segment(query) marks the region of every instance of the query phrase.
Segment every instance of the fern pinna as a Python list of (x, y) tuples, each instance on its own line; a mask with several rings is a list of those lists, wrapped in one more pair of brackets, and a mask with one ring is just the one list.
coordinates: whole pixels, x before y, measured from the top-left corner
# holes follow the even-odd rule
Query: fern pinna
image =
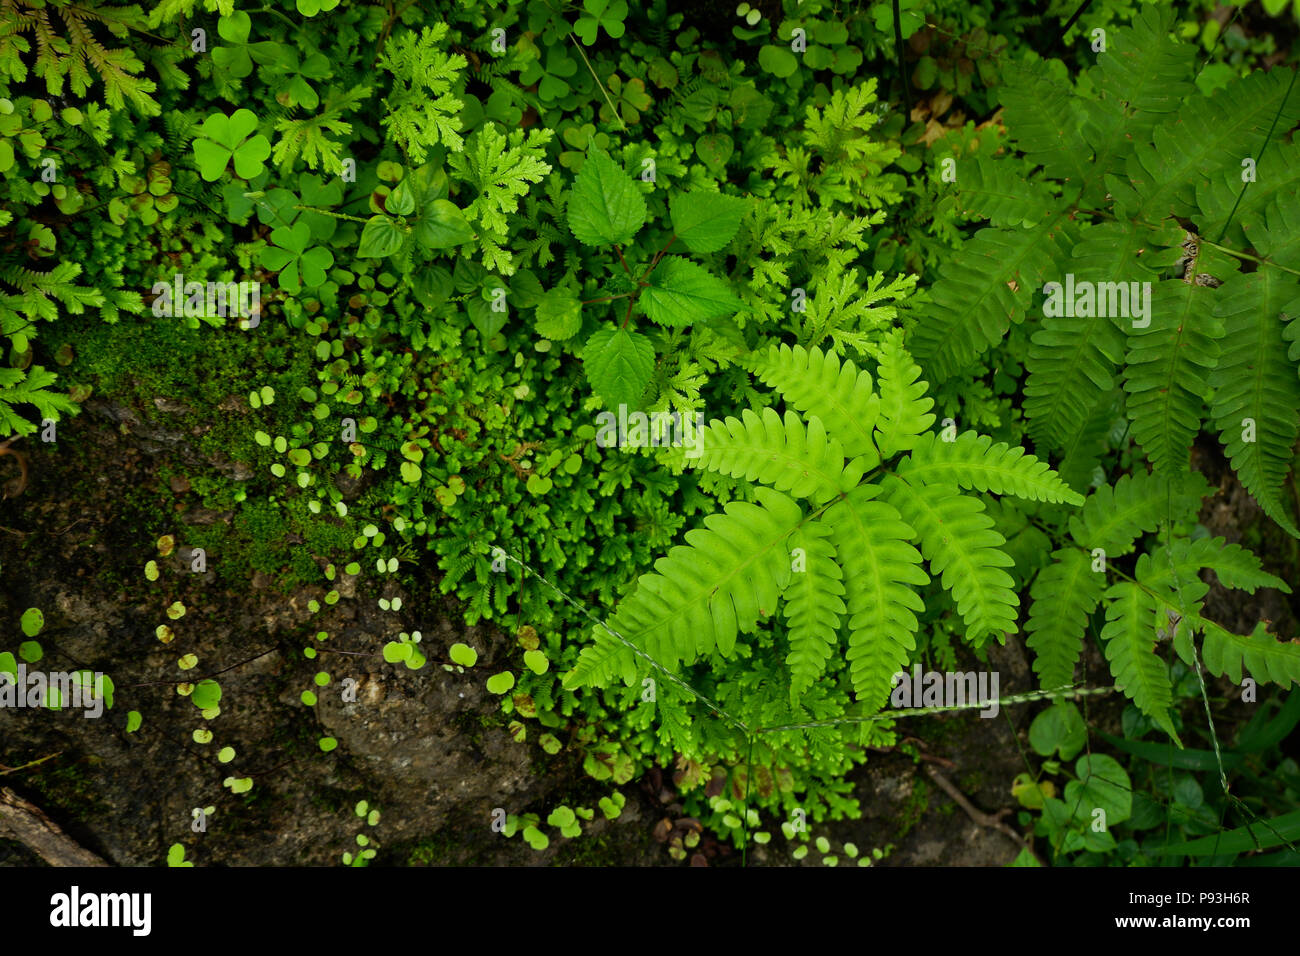
[[(909, 347), (936, 384), (967, 371), (1016, 324), (1032, 320), (1024, 410), (1038, 454), (1060, 453), (1063, 477), (1090, 474), (1114, 417), (1123, 419), (1157, 473), (1169, 477), (1187, 471), (1190, 446), (1204, 422), (1213, 425), (1241, 482), (1270, 517), (1292, 535), (1300, 534), (1281, 496), (1300, 425), (1300, 288), (1296, 271), (1300, 264), (1300, 145), (1288, 139), (1300, 116), (1300, 98), (1291, 69), (1252, 73), (1206, 95), (1196, 87), (1195, 48), (1170, 38), (1170, 11), (1147, 7), (1127, 30), (1116, 31), (1079, 88), (1092, 91), (1082, 96), (1039, 60), (1022, 65), (1018, 80), (1002, 88), (1004, 123), (1019, 155), (958, 158), (952, 188), (960, 211), (988, 222), (941, 268), (930, 305), (914, 327)], [(1082, 288), (1079, 307), (1061, 312), (1039, 298), (1054, 282)], [(1150, 288), (1150, 315), (1122, 307), (1132, 283)]]
[(1054, 553), (1031, 587), (1032, 605), (1026, 626), (1028, 646), (1035, 652), (1034, 668), (1044, 689), (1072, 683), (1091, 615), (1100, 607), (1105, 613), (1099, 636), (1116, 685), (1156, 724), (1178, 740), (1171, 707), (1172, 689), (1164, 659), (1155, 649), (1160, 641), (1171, 639), (1175, 652), (1188, 666), (1194, 666), (1193, 635), (1201, 633), (1203, 661), (1208, 672), (1240, 684), (1244, 676), (1285, 685), (1300, 680), (1300, 643), (1277, 641), (1261, 624), (1249, 635), (1236, 635), (1202, 615), (1203, 599), (1210, 589), (1199, 572), (1212, 569), (1222, 586), (1254, 592), (1261, 586), (1291, 592), (1285, 581), (1263, 571), (1258, 557), (1222, 538), (1190, 538), (1169, 532), (1138, 556), (1131, 574), (1112, 567), (1110, 561), (1133, 553), (1141, 537), (1160, 528), (1169, 512), (1194, 513), (1210, 489), (1199, 475), (1187, 474), (1171, 478), (1140, 472), (1094, 490), (1070, 524), (1070, 543)]
[(629, 684), (643, 677), (636, 654), (608, 631), (613, 631), (671, 671), (694, 662), (737, 657), (739, 635), (754, 632), (783, 605), (789, 644), (786, 661), (792, 706), (820, 680), (843, 671), (867, 714), (879, 710), (888, 699), (893, 675), (908, 666), (923, 605), (919, 590), (935, 575), (952, 596), (969, 638), (977, 647), (1016, 630), (1018, 599), (1006, 568), (1013, 564), (979, 497), (967, 492), (992, 492), (1048, 502), (1081, 504), (1083, 499), (1033, 456), (968, 432), (946, 442), (928, 430), (935, 420), (920, 372), (894, 335), (880, 349), (877, 391), (871, 374), (816, 348), (773, 346), (748, 360), (755, 377), (779, 391), (789, 405), (782, 415), (769, 408), (704, 426), (698, 466), (757, 484), (753, 501), (732, 501), (658, 561), (581, 655), (565, 686), (605, 685), (620, 677)]

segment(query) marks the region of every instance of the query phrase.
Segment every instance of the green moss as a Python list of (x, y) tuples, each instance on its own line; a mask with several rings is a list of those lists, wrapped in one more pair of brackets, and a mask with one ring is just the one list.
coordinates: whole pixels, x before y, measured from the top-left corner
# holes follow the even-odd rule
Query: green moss
[(899, 840), (920, 822), (928, 808), (931, 786), (924, 778), (917, 776), (913, 778), (913, 786), (911, 794), (903, 801), (903, 805), (895, 819), (895, 829), (894, 840)]

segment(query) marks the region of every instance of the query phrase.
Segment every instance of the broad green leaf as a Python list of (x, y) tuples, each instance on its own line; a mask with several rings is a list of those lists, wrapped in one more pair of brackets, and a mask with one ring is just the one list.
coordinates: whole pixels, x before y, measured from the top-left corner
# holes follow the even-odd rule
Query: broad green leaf
[(693, 253), (715, 253), (728, 244), (737, 231), (748, 205), (744, 199), (719, 193), (693, 191), (672, 194), (669, 202), (671, 218), (675, 234)]
[(633, 180), (608, 154), (593, 148), (576, 178), (568, 206), (568, 221), (574, 236), (585, 245), (614, 244), (628, 242), (645, 222), (646, 214), (645, 201)]
[(587, 340), (582, 357), (588, 380), (609, 409), (617, 409), (620, 404), (635, 409), (653, 373), (655, 358), (654, 348), (648, 338), (641, 334), (620, 328), (599, 330)]
[(640, 299), (640, 305), (650, 318), (661, 325), (672, 327), (682, 327), (717, 315), (734, 313), (744, 308), (744, 304), (732, 294), (727, 284), (696, 263), (682, 257), (668, 257), (652, 275)]
[(1099, 754), (1081, 756), (1074, 769), (1079, 780), (1069, 782), (1065, 788), (1065, 802), (1072, 807), (1078, 804), (1077, 816), (1091, 820), (1093, 810), (1099, 808), (1105, 811), (1105, 824), (1108, 828), (1129, 818), (1132, 810), (1132, 792), (1131, 781), (1124, 769), (1114, 758)]
[(544, 295), (536, 308), (536, 317), (535, 326), (538, 333), (546, 338), (559, 341), (567, 339), (576, 334), (581, 325), (581, 301), (574, 295), (565, 289), (552, 289)]
[(381, 258), (392, 254), (401, 248), (404, 238), (403, 233), (394, 221), (383, 215), (374, 215), (363, 228), (357, 254), (361, 258)]
[(417, 241), (425, 248), (431, 250), (450, 248), (460, 245), (472, 239), (474, 234), (468, 221), (461, 210), (447, 199), (436, 199), (425, 205), (420, 218), (414, 225), (414, 234)]

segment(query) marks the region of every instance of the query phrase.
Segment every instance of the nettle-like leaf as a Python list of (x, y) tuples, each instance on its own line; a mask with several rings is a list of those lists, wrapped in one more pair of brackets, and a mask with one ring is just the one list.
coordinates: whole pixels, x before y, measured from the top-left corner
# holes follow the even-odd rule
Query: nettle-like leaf
[(229, 116), (218, 112), (208, 116), (200, 128), (200, 136), (194, 140), (192, 147), (200, 174), (206, 181), (216, 181), (225, 172), (227, 165), (233, 161), (236, 175), (244, 179), (252, 179), (264, 170), (264, 161), (272, 154), (268, 138), (261, 134), (252, 135), (258, 126), (258, 119), (251, 110), (240, 108)]
[(552, 289), (546, 293), (536, 307), (535, 327), (539, 335), (552, 340), (565, 340), (576, 334), (581, 326), (581, 312), (582, 304), (576, 295), (563, 289)]
[(568, 203), (568, 222), (574, 236), (583, 244), (592, 246), (627, 243), (646, 221), (645, 200), (629, 175), (602, 150), (592, 149), (577, 176)]
[(697, 323), (719, 315), (733, 313), (744, 308), (744, 304), (732, 294), (727, 284), (696, 263), (682, 257), (672, 256), (661, 261), (652, 274), (638, 301), (647, 316), (661, 325), (678, 328)]
[(669, 199), (670, 215), (675, 235), (690, 251), (697, 253), (714, 253), (725, 247), (737, 233), (749, 203), (741, 198), (718, 193), (687, 191), (672, 194)]
[(583, 349), (582, 359), (587, 378), (597, 395), (601, 397), (607, 408), (615, 410), (621, 405), (636, 409), (654, 370), (654, 349), (649, 339), (642, 334), (622, 328), (598, 330), (587, 341)]
[[(739, 634), (748, 633), (776, 614), (780, 598), (787, 600), (791, 702), (808, 693), (825, 671), (837, 668), (830, 652), (844, 638), (843, 668), (861, 702), (872, 711), (887, 702), (894, 674), (907, 667), (924, 603), (918, 589), (931, 581), (922, 562), (952, 596), (972, 642), (978, 644), (1016, 630), (1018, 599), (1006, 569), (1013, 563), (981, 500), (958, 487), (993, 488), (1031, 498), (1078, 500), (1040, 461), (975, 437), (965, 438), (951, 456), (936, 455), (925, 432), (933, 421), (920, 372), (893, 334), (880, 346), (879, 395), (870, 374), (815, 348), (771, 346), (745, 363), (763, 381), (776, 386), (794, 408), (781, 415), (769, 407), (702, 428), (697, 466), (754, 483), (755, 504), (734, 502), (704, 522), (711, 533), (690, 532), (620, 606), (608, 628), (599, 628), (565, 683), (603, 685), (618, 676), (631, 683), (638, 674), (638, 655), (609, 630), (665, 666), (733, 655)], [(878, 480), (871, 470), (884, 461), (893, 473)]]

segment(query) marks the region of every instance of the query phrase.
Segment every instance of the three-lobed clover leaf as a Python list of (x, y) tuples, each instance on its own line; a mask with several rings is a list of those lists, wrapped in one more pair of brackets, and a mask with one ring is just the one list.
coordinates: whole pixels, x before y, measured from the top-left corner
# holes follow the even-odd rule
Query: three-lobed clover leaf
[(312, 245), (311, 229), (307, 222), (301, 220), (290, 226), (281, 226), (271, 232), (270, 239), (273, 245), (264, 249), (261, 259), (266, 268), (281, 272), (281, 285), (286, 291), (296, 292), (304, 285), (311, 287), (319, 286), (326, 280), (326, 270), (333, 265), (334, 259), (332, 252), (326, 248)]
[(215, 46), (210, 53), (218, 75), (223, 74), (231, 79), (241, 79), (251, 75), (255, 62), (259, 64), (272, 63), (280, 56), (283, 48), (273, 41), (249, 42), (251, 19), (247, 12), (237, 10), (221, 17), (218, 23), (218, 34), (229, 46)]
[(215, 112), (204, 121), (192, 146), (200, 174), (205, 181), (215, 181), (223, 174), (228, 164), (233, 160), (236, 176), (249, 180), (263, 171), (265, 159), (270, 156), (271, 146), (267, 137), (261, 134), (253, 135), (259, 121), (252, 111), (241, 108), (229, 116)]
[(561, 47), (549, 47), (546, 53), (545, 67), (540, 59), (534, 60), (521, 72), (519, 79), (522, 86), (538, 85), (538, 97), (545, 101), (556, 101), (566, 96), (573, 90), (567, 79), (577, 73), (578, 65)]
[(603, 28), (609, 37), (616, 39), (622, 37), (625, 31), (624, 21), (628, 12), (627, 4), (622, 0), (584, 0), (585, 15), (579, 18), (574, 25), (574, 31), (582, 40), (585, 45), (590, 46), (596, 42), (599, 28)]
[(339, 0), (296, 0), (296, 7), (299, 13), (306, 17), (313, 17), (323, 11), (329, 11), (334, 9), (339, 5)]

